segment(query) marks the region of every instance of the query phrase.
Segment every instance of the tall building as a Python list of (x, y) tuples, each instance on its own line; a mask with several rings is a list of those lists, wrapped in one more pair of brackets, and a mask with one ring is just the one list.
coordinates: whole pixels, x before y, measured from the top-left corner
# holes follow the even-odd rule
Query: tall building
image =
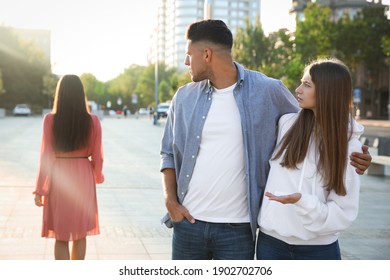
[(156, 29), (151, 40), (151, 48), (149, 52), (149, 62), (155, 62), (158, 54), (158, 61), (164, 61), (168, 67), (175, 67), (181, 72), (187, 69), (184, 64), (186, 48), (186, 43), (185, 34), (187, 26), (192, 22), (204, 19), (220, 19), (224, 21), (234, 33), (237, 27), (244, 26), (246, 17), (254, 24), (256, 17), (260, 17), (260, 0), (161, 0), (158, 12)]
[(317, 4), (330, 7), (332, 14), (333, 20), (337, 21), (339, 19), (345, 14), (348, 14), (350, 18), (353, 18), (361, 9), (370, 5), (382, 5), (382, 0), (374, 0), (369, 2), (366, 0), (307, 0), (292, 0), (292, 7), (291, 12), (295, 13), (297, 21), (302, 20), (304, 16), (303, 12), (309, 2), (314, 2)]

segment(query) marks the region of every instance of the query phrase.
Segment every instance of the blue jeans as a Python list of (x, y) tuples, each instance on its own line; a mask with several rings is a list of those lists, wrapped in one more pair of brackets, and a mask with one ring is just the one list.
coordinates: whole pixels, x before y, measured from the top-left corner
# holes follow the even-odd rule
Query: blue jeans
[(249, 223), (210, 223), (197, 220), (193, 225), (186, 218), (178, 222), (173, 222), (172, 260), (208, 260), (212, 259), (217, 260), (254, 260), (255, 242), (252, 235), (251, 228)]
[(258, 260), (341, 260), (341, 256), (338, 241), (336, 241), (328, 245), (291, 245), (273, 237), (265, 234), (260, 231), (258, 236), (257, 243), (257, 250), (256, 255)]

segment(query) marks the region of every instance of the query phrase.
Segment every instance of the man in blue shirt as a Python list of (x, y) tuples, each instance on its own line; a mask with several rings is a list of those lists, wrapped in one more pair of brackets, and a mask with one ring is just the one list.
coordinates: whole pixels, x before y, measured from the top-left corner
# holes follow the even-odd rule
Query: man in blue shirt
[[(185, 85), (178, 90), (171, 103), (161, 145), (161, 168), (166, 205), (168, 212), (162, 221), (169, 227), (173, 226), (172, 259), (253, 259), (257, 227), (257, 217), (269, 170), (269, 161), (275, 144), (278, 119), (284, 114), (298, 111), (297, 101), (281, 81), (268, 77), (258, 72), (247, 70), (232, 59), (231, 50), (233, 43), (232, 33), (222, 20), (203, 20), (192, 24), (187, 29), (187, 50), (185, 63), (188, 67), (193, 82)], [(357, 154), (355, 165), (362, 173), (367, 168), (371, 160), (370, 154)]]

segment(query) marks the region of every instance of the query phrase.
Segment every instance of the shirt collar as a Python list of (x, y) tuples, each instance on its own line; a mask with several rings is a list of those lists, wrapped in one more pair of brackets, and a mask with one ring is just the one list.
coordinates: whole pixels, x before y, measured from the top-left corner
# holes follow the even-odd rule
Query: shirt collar
[[(237, 85), (241, 86), (244, 81), (245, 73), (244, 69), (245, 70), (243, 66), (237, 62), (234, 61), (235, 67), (236, 65), (237, 73)], [(206, 90), (205, 93), (207, 94), (211, 94), (213, 90), (213, 87), (210, 81), (211, 80), (207, 80), (206, 86)]]
[(234, 61), (234, 63), (237, 69), (237, 85), (241, 86), (244, 81), (245, 75), (245, 70), (243, 66), (237, 62)]

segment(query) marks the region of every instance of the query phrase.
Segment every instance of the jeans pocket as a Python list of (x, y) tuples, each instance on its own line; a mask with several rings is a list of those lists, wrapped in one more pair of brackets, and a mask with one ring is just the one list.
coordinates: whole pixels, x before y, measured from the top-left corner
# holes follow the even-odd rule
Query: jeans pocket
[(186, 219), (187, 218), (184, 218), (178, 221), (174, 221), (171, 219), (172, 224), (173, 226), (184, 223)]

